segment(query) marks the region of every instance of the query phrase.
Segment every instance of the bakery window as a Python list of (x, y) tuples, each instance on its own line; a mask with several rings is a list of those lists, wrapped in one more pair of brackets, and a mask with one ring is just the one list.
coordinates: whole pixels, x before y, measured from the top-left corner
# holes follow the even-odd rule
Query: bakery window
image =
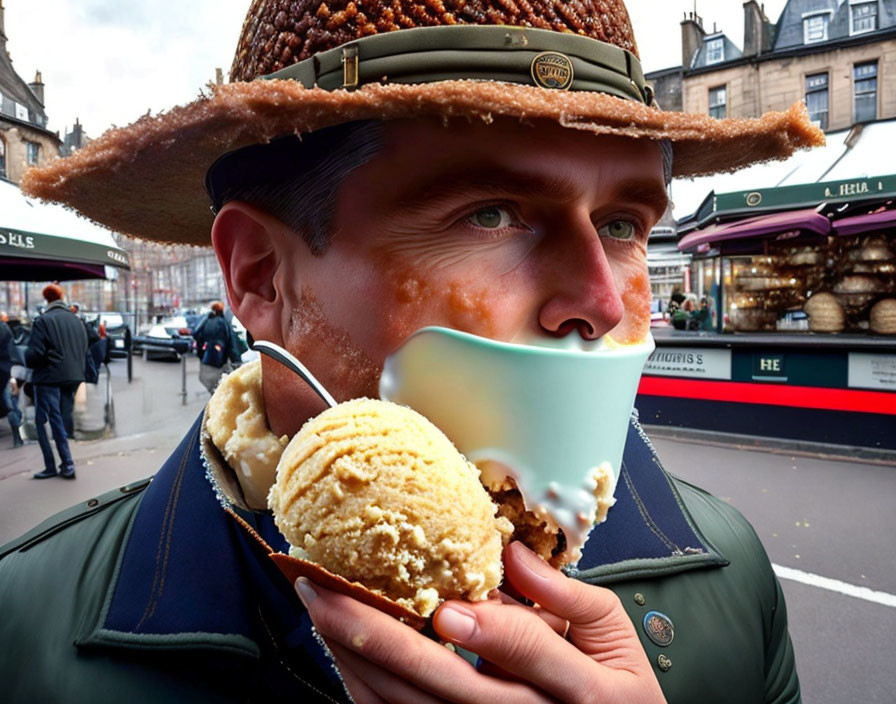
[(829, 237), (826, 242), (817, 245), (770, 243), (763, 255), (730, 257), (726, 266), (726, 330), (732, 332), (809, 331), (819, 333), (864, 332), (888, 335), (896, 335), (896, 235), (879, 232), (849, 237)]

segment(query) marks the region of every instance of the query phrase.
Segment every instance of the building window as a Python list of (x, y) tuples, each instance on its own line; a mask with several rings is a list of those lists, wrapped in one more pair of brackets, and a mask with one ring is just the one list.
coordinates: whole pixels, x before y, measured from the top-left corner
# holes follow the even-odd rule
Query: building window
[(826, 130), (828, 126), (829, 98), (829, 77), (828, 73), (810, 75), (806, 77), (806, 101), (810, 119), (818, 125), (820, 129)]
[(722, 38), (711, 39), (706, 40), (706, 64), (708, 65), (723, 62), (724, 60), (724, 42)]
[(726, 86), (722, 86), (710, 89), (709, 94), (709, 113), (711, 117), (720, 118), (726, 117), (726, 97), (727, 93)]
[(6, 179), (6, 151), (4, 139), (0, 138), (0, 178)]
[(878, 66), (876, 61), (855, 65), (853, 70), (854, 82), (854, 103), (855, 123), (861, 123), (877, 119)]
[(856, 34), (873, 31), (878, 28), (877, 22), (878, 14), (878, 2), (855, 2), (850, 4), (850, 34)]
[(828, 29), (830, 16), (827, 14), (819, 14), (803, 18), (804, 38), (804, 43), (806, 44), (828, 40)]
[(28, 165), (38, 165), (40, 146), (37, 142), (26, 141), (26, 160)]

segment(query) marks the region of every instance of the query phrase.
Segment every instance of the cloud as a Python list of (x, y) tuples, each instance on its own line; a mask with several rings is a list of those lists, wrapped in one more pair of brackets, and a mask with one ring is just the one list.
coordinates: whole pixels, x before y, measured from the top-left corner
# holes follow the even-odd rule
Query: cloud
[[(79, 117), (87, 133), (94, 138), (113, 124), (125, 126), (149, 110), (156, 112), (193, 100), (219, 67), (228, 72), (249, 0), (12, 0), (5, 0), (7, 37), (17, 72), (29, 82), (38, 68), (43, 73), (50, 129), (62, 131)], [(646, 71), (676, 66), (682, 62), (678, 26), (685, 12), (694, 10), (693, 0), (627, 0)], [(742, 0), (700, 0), (698, 8), (708, 30), (715, 21), (737, 44), (743, 40)], [(786, 0), (766, 0), (766, 10), (775, 21)]]
[(216, 67), (228, 71), (242, 22), (250, 0), (81, 0), (75, 3), (68, 0), (6, 0), (6, 30), (9, 48), (17, 73), (29, 82), (37, 69), (43, 73), (50, 130), (64, 131), (78, 117), (89, 135), (95, 137), (110, 126), (128, 124), (148, 110), (156, 112), (194, 99), (202, 87), (214, 77)]

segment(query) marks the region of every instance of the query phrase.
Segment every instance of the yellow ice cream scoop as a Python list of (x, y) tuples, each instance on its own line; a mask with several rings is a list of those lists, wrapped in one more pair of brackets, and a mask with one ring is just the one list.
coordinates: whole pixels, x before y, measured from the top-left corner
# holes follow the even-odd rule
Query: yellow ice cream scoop
[(443, 599), (483, 600), (502, 580), (501, 552), (514, 528), (507, 519), (496, 516), (497, 509), (479, 480), (479, 470), (462, 456), (444, 434), (422, 415), (404, 406), (379, 400), (358, 399), (335, 405), (307, 422), (285, 448), (276, 471), (276, 481), (267, 499), (279, 529), (293, 547), (293, 557), (316, 564), (330, 572), (385, 597), (426, 618)]

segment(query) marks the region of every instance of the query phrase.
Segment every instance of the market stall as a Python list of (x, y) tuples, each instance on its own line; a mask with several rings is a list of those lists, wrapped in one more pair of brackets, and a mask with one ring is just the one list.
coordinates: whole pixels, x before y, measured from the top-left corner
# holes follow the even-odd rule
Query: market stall
[(60, 206), (43, 203), (25, 197), (16, 185), (0, 178), (0, 281), (67, 281), (98, 278), (107, 278), (107, 267), (129, 269), (128, 254), (118, 246), (110, 231), (95, 225)]
[(896, 451), (896, 175), (880, 176), (710, 194), (693, 215), (682, 223), (678, 248), (693, 257), (690, 278), (698, 301), (705, 299), (711, 322), (711, 332), (654, 331), (658, 349), (646, 366), (637, 404), (645, 422), (749, 435), (761, 435)]

